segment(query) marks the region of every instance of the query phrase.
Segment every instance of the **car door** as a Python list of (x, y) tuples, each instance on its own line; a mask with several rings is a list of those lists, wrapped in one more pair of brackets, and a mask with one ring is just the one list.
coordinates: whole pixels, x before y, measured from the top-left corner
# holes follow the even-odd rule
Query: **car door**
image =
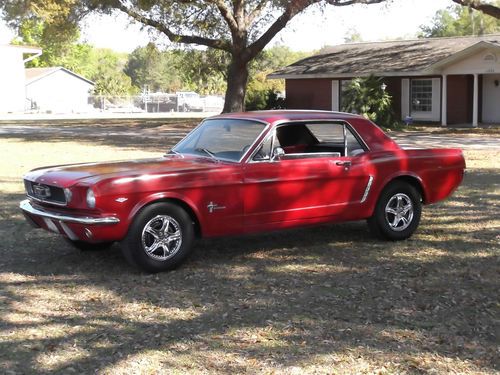
[(272, 229), (331, 220), (336, 217), (342, 219), (351, 217), (353, 213), (352, 209), (360, 203), (369, 179), (363, 157), (346, 155), (345, 135), (343, 125), (340, 125), (342, 132), (341, 147), (344, 153), (335, 151), (335, 147), (323, 142), (308, 144), (308, 136), (293, 135), (279, 139), (279, 136), (273, 135), (270, 143), (267, 139), (262, 146), (275, 151), (278, 147), (294, 150), (281, 157), (258, 159), (253, 159), (246, 165), (243, 175), (244, 223), (248, 231), (267, 228)]

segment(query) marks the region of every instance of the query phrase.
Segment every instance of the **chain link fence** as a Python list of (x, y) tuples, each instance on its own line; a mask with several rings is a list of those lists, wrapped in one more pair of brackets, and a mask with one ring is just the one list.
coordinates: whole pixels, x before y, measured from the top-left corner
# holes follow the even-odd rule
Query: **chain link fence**
[(194, 93), (190, 93), (170, 94), (162, 93), (157, 94), (130, 96), (90, 96), (88, 102), (90, 109), (95, 111), (96, 110), (103, 112), (118, 113), (156, 113), (179, 112), (221, 112), (224, 104), (224, 98), (221, 96), (200, 96)]

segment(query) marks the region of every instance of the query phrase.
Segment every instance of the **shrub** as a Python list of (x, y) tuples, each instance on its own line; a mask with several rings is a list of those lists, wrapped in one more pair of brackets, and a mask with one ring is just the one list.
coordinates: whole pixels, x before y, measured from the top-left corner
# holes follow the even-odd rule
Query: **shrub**
[(388, 92), (383, 88), (383, 79), (372, 75), (368, 77), (358, 78), (352, 79), (342, 93), (342, 111), (360, 114), (381, 126), (390, 128), (395, 126), (396, 122), (392, 107), (392, 98)]
[(245, 100), (246, 110), (256, 110), (279, 109), (284, 109), (284, 97), (280, 96), (278, 92), (271, 89), (264, 89), (266, 90), (250, 91), (248, 92)]

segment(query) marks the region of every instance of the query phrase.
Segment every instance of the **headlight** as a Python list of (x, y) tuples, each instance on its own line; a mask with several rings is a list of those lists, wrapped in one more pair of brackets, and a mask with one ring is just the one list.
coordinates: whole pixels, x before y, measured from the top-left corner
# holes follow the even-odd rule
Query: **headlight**
[(68, 203), (71, 201), (72, 197), (72, 193), (70, 189), (66, 188), (64, 188), (64, 193), (66, 200), (67, 204)]
[(96, 202), (95, 195), (92, 189), (90, 187), (87, 191), (86, 198), (86, 202), (88, 207), (91, 208), (95, 208)]

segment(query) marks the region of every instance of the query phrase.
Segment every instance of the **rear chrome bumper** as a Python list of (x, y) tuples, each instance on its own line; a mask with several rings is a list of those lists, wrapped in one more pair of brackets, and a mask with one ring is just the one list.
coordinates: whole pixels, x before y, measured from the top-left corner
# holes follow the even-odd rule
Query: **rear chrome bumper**
[(20, 207), (25, 213), (44, 218), (56, 220), (64, 222), (74, 223), (86, 225), (111, 225), (119, 223), (120, 221), (117, 217), (87, 217), (71, 216), (58, 213), (54, 212), (50, 212), (42, 209), (36, 208), (32, 206), (30, 201), (26, 199), (20, 202)]

